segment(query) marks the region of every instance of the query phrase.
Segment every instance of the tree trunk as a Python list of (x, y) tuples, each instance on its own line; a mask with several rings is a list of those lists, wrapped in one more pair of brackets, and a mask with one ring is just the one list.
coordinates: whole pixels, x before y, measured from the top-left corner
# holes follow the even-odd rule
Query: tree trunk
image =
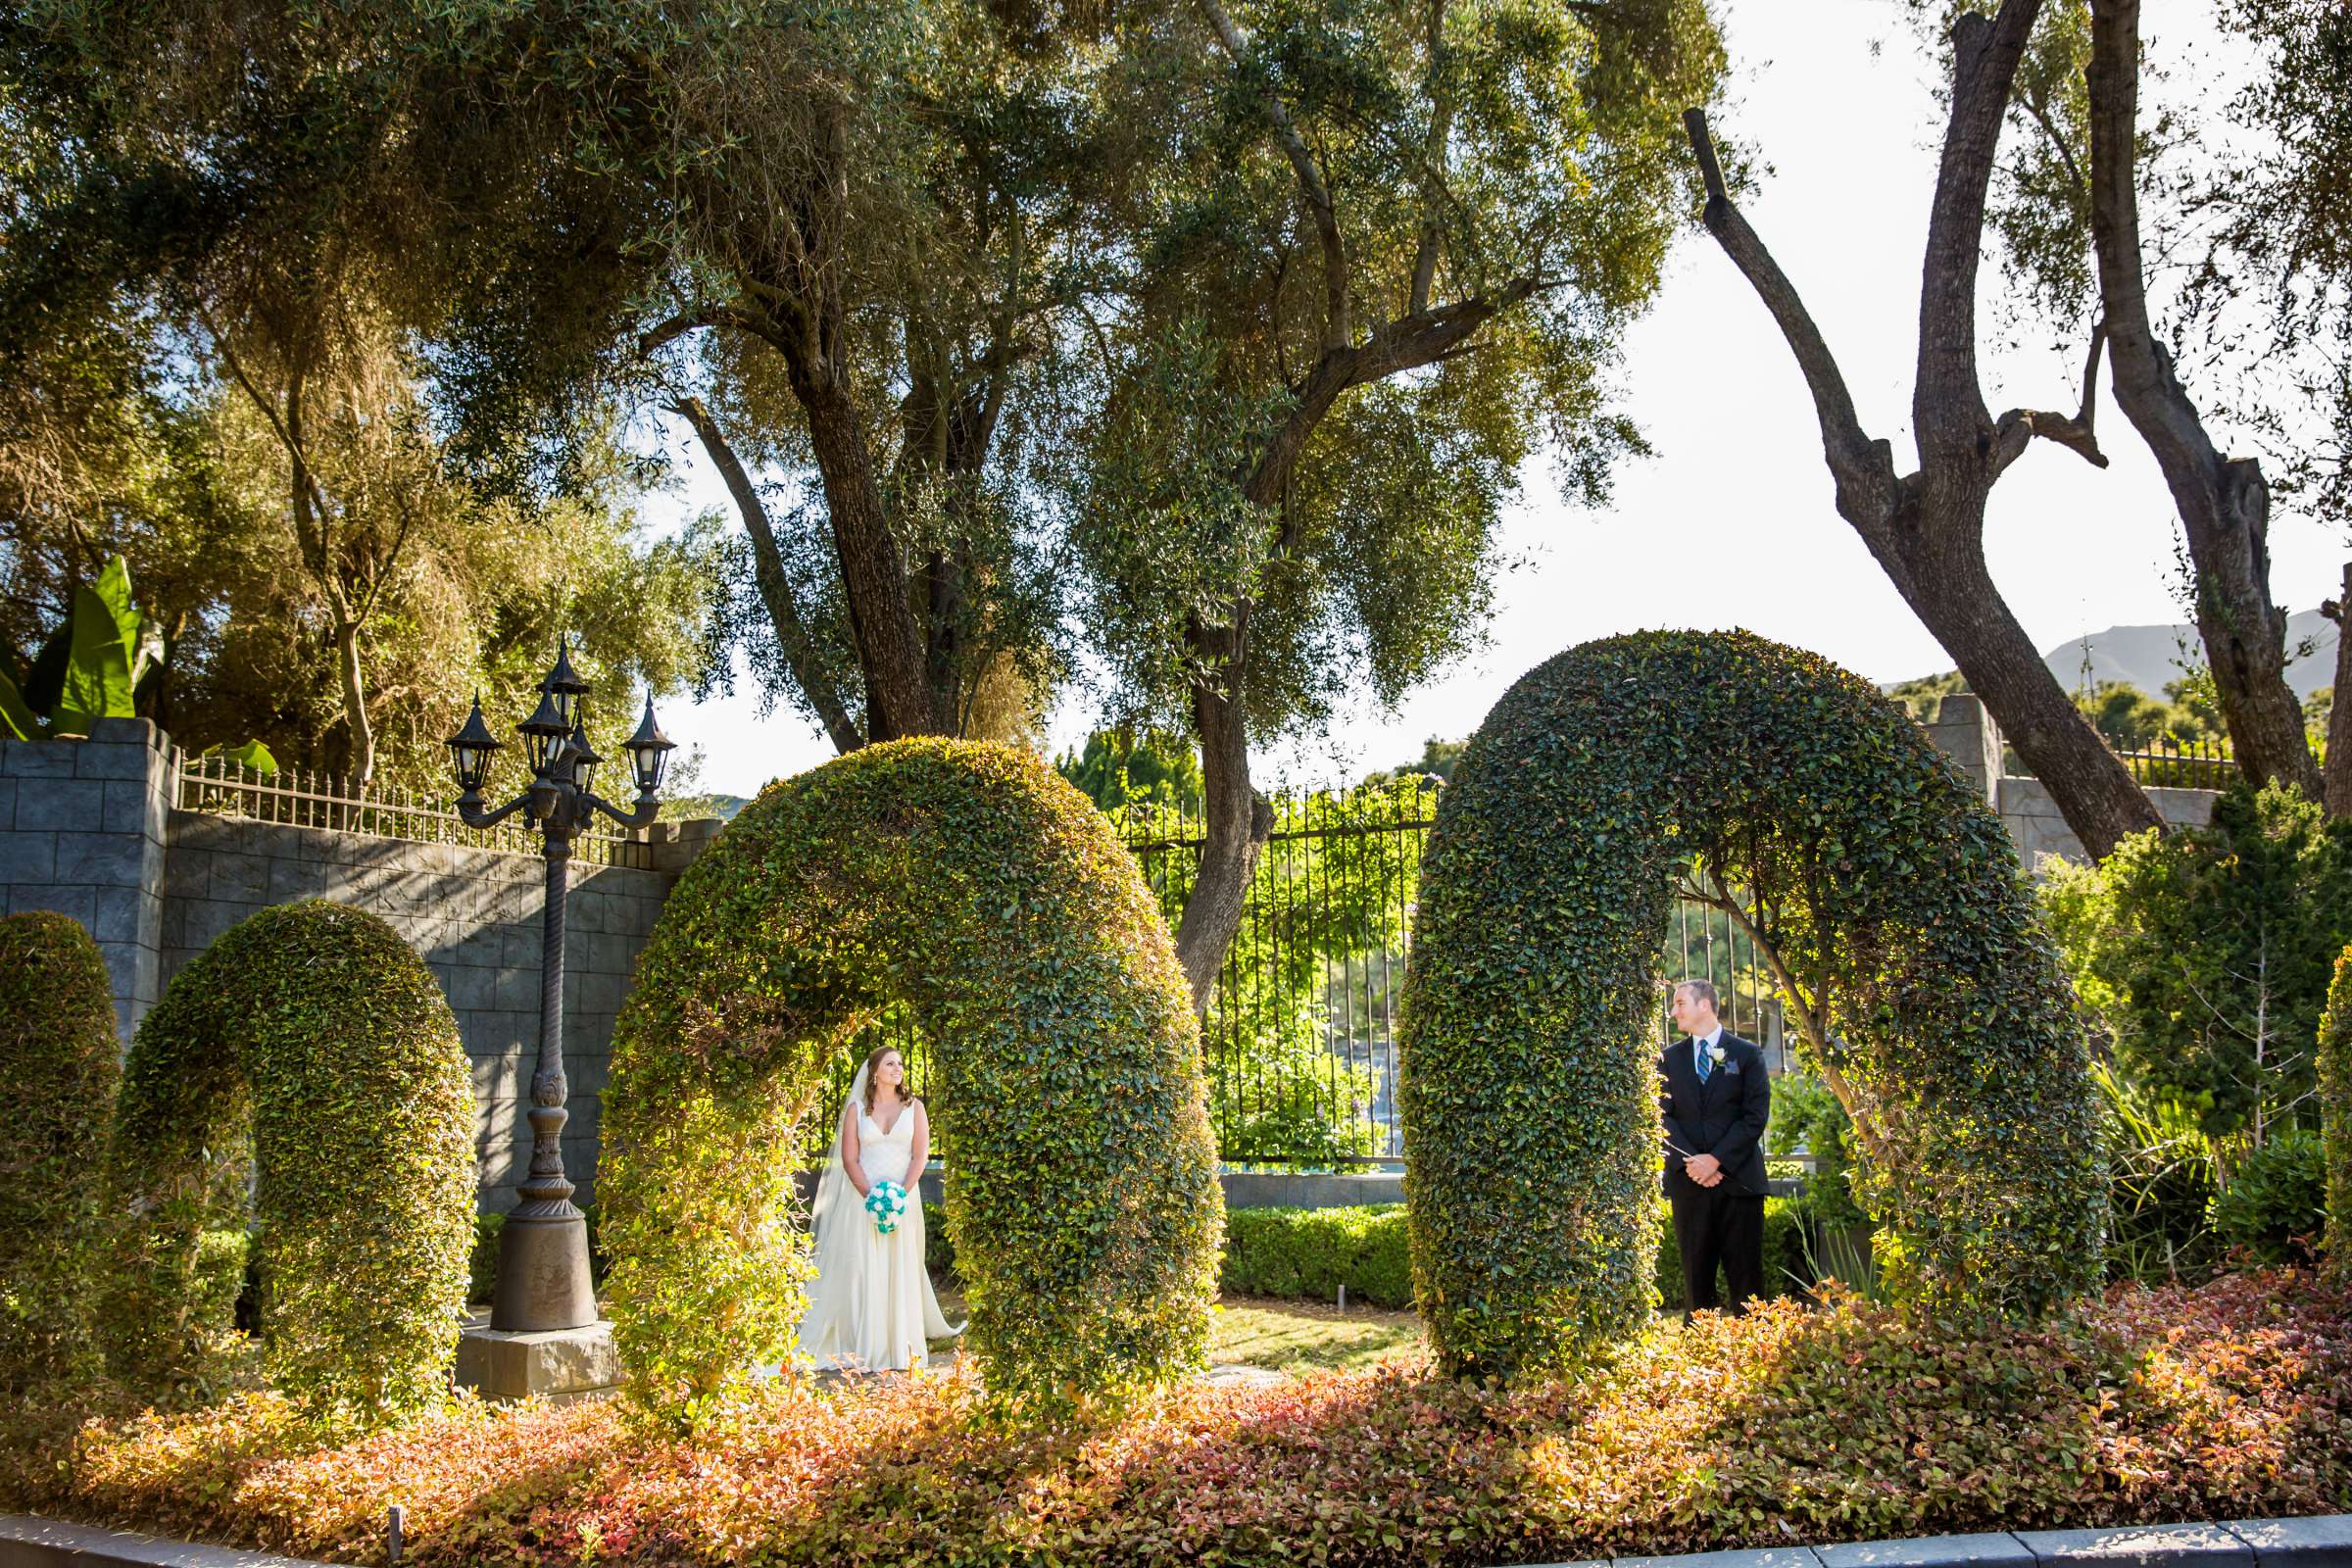
[(848, 608), (867, 694), (866, 736), (870, 742), (945, 730), (934, 709), (927, 674), (924, 642), (911, 606), (906, 565), (888, 523), (862, 423), (848, 390), (822, 367), (807, 364), (797, 355), (787, 355), (794, 390), (806, 416), (813, 452), (822, 480)]
[(2299, 703), (2285, 677), (2285, 612), (2271, 602), (2267, 535), (2270, 496), (2256, 459), (2225, 459), (2216, 449), (2164, 346), (2155, 339), (2146, 299), (2136, 199), (2136, 89), (2141, 66), (2137, 0), (2093, 0), (2089, 78), (2092, 225), (2116, 399), (2160, 465), (2183, 526), (2196, 577), (2196, 619), (2236, 762), (2251, 783), (2286, 783), (2317, 799), (2323, 791), (2319, 768), (2312, 758)]
[[(1980, 559), (1954, 564), (1919, 563), (1902, 588), (1906, 601), (1952, 658), (2028, 769), (2049, 789), (2070, 828), (2094, 859), (2103, 859), (2128, 835), (2164, 825), (2152, 803), (2060, 687), (2023, 627), (2018, 623)], [(1979, 502), (1976, 529), (1981, 538), (1983, 503)]]
[(1700, 110), (1685, 118), (1707, 189), (1704, 223), (1754, 288), (1791, 349), (1813, 398), (1839, 513), (1856, 530), (1920, 620), (1933, 632), (2053, 799), (2085, 851), (2101, 859), (2132, 832), (2163, 826), (2161, 816), (2064, 692), (2010, 611), (1984, 564), (1984, 512), (1992, 486), (2038, 435), (2104, 466), (2091, 427), (2098, 355), (2092, 353), (2077, 416), (2015, 409), (1994, 419), (1984, 401), (1975, 349), (1977, 280), (1986, 190), (2017, 66), (2040, 9), (2040, 0), (2003, 0), (1995, 17), (1964, 12), (1954, 24), (1952, 112), (1944, 137), (1923, 266), (1913, 410), (1921, 467), (1898, 478), (1888, 442), (1866, 435), (1836, 360), (1790, 281), (1731, 199)]
[(361, 660), (361, 627), (355, 619), (338, 622), (334, 632), (341, 687), (350, 741), (349, 777), (355, 791), (364, 795), (372, 781), (375, 753), (374, 737), (367, 710), (364, 671)]
[(2344, 567), (2342, 596), (2324, 607), (2324, 612), (2336, 624), (2338, 643), (2329, 709), (2324, 797), (2327, 813), (2332, 817), (2352, 818), (2352, 635), (2347, 635), (2346, 620), (2352, 617), (2352, 563)]
[(1200, 867), (1188, 898), (1175, 939), (1176, 952), (1192, 989), (1196, 1012), (1204, 1012), (1225, 955), (1238, 932), (1255, 864), (1272, 828), (1271, 806), (1250, 782), (1245, 710), (1231, 684), (1241, 665), (1248, 625), (1246, 606), (1233, 628), (1189, 627), (1188, 639), (1197, 658), (1217, 674), (1194, 687), (1193, 724), (1200, 746), (1204, 790), (1204, 838)]

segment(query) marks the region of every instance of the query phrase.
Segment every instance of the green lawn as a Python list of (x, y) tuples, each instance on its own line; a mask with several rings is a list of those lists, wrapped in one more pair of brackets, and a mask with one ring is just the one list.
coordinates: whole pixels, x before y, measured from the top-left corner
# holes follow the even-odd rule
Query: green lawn
[[(1344, 1311), (1325, 1303), (1244, 1297), (1225, 1297), (1212, 1314), (1210, 1359), (1216, 1365), (1248, 1365), (1288, 1372), (1316, 1368), (1346, 1368), (1369, 1365), (1419, 1348), (1423, 1343), (1419, 1320), (1411, 1312), (1352, 1306)], [(951, 1321), (965, 1316), (960, 1296), (943, 1289), (939, 1294), (942, 1310)], [(953, 1350), (955, 1340), (932, 1341), (933, 1350)]]

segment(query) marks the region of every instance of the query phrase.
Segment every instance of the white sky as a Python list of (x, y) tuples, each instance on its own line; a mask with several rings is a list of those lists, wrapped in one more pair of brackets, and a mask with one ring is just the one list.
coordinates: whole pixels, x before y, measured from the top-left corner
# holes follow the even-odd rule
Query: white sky
[[(1598, 513), (1568, 508), (1540, 461), (1503, 530), (1503, 551), (1527, 564), (1500, 579), (1491, 644), (1389, 712), (1367, 706), (1343, 715), (1329, 736), (1259, 754), (1260, 783), (1337, 783), (1418, 757), (1425, 737), (1465, 737), (1518, 674), (1570, 645), (1637, 628), (1739, 626), (1818, 652), (1882, 683), (1952, 667), (1835, 511), (1811, 406), (1792, 359), (1746, 283), (1705, 234), (1682, 242), (1658, 301), (1625, 345), (1626, 403), (1658, 454), (1622, 469), (1612, 505)], [(1726, 0), (1736, 83), (1717, 129), (1752, 144), (1773, 170), (1742, 207), (1798, 287), (1841, 364), (1868, 432), (1893, 440), (1899, 466), (1911, 466), (1909, 413), (1920, 260), (1941, 117), (1932, 94), (1933, 66), (1916, 47), (1897, 0)], [(2096, 424), (2113, 466), (2100, 472), (2062, 449), (2036, 442), (1995, 489), (1986, 533), (1991, 568), (2024, 625), (2042, 649), (2114, 624), (2172, 623), (2173, 511), (2152, 461), (2105, 392)], [(830, 744), (784, 707), (760, 720), (747, 682), (733, 699), (663, 705), (664, 729), (682, 744), (704, 748), (703, 787), (741, 795), (828, 759)], [(1988, 407), (2073, 408), (2080, 350), (2060, 358), (2044, 340), (2006, 350), (1989, 311), (1981, 337)], [(2339, 583), (2345, 542), (2304, 518), (2280, 514), (2273, 522), (2274, 595), (2291, 610), (2316, 605)], [(2142, 24), (2160, 54), (2214, 49), (2205, 0), (2149, 0)], [(726, 505), (714, 473), (696, 466), (675, 505), (694, 511)], [(1054, 715), (1055, 750), (1083, 740), (1093, 716), (1079, 700)], [(1982, 274), (1987, 299), (2003, 285), (1989, 260)]]

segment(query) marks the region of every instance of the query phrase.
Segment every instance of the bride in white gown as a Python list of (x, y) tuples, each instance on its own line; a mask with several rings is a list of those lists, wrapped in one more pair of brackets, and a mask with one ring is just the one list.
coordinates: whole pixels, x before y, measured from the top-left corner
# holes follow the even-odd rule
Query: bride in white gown
[[(961, 1332), (945, 1321), (924, 1266), (925, 1237), (918, 1183), (928, 1152), (928, 1124), (923, 1105), (906, 1094), (903, 1057), (887, 1046), (872, 1053), (857, 1074), (837, 1123), (836, 1136), (812, 1209), (817, 1275), (799, 1333), (799, 1348), (824, 1369), (903, 1370), (925, 1361), (928, 1341)], [(892, 1233), (883, 1234), (863, 1204), (874, 1184), (894, 1181), (906, 1191), (908, 1202)]]

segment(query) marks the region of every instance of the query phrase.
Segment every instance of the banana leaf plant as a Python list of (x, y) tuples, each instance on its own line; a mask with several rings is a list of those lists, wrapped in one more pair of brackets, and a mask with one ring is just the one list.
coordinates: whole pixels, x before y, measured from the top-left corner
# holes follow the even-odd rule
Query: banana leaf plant
[[(162, 636), (134, 603), (126, 560), (118, 554), (93, 582), (76, 586), (65, 620), (51, 631), (28, 663), (0, 649), (0, 737), (28, 741), (86, 736), (97, 718), (133, 716), (142, 687), (161, 671)], [(225, 751), (230, 759), (263, 772), (275, 772), (275, 762), (265, 745), (255, 739)]]

